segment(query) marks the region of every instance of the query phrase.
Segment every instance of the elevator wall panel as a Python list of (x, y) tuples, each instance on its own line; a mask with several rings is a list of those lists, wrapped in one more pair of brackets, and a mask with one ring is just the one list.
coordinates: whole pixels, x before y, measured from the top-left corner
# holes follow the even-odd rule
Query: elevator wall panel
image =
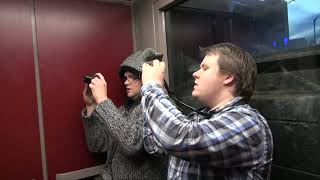
[(101, 72), (106, 78), (108, 85), (108, 95), (117, 105), (121, 105), (123, 101), (124, 90), (118, 75), (118, 68), (122, 61), (133, 52), (131, 21), (131, 12), (130, 7), (126, 6), (92, 1), (81, 1), (77, 0), (69, 1), (48, 1), (36, 1), (36, 16), (40, 71), (41, 83), (43, 99), (43, 108), (49, 179), (54, 179), (55, 174), (71, 171), (92, 166), (97, 164), (86, 148), (84, 133), (80, 116), (80, 112), (84, 105), (82, 95), (83, 88), (82, 77), (87, 73)]
[(0, 157), (1, 161), (0, 168), (0, 179), (42, 179), (41, 155), (39, 130), (37, 110), (37, 102), (35, 76), (34, 59), (33, 53), (32, 34), (31, 15), (32, 1), (14, 0), (2, 0), (0, 3), (0, 67), (1, 96), (0, 111), (1, 116), (0, 137), (1, 148), (0, 149)]

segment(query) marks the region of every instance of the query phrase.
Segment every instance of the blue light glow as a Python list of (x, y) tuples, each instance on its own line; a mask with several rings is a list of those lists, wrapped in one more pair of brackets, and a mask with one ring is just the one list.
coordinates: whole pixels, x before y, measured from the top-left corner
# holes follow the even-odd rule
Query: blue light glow
[(286, 37), (283, 39), (284, 46), (287, 46), (288, 44), (289, 39)]

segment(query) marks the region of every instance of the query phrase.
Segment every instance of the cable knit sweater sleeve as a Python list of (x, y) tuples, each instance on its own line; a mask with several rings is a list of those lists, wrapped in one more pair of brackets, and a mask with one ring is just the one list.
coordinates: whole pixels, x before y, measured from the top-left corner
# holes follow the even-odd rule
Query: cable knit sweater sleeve
[(139, 154), (139, 153), (143, 152), (143, 120), (142, 107), (140, 103), (132, 107), (129, 112), (122, 107), (118, 109), (109, 98), (101, 103), (97, 105), (97, 106), (91, 115), (93, 119), (96, 119), (103, 123), (107, 130), (110, 135), (117, 144), (122, 150), (124, 154), (128, 156), (135, 155)]
[(86, 140), (89, 151), (97, 153), (103, 153), (108, 151), (112, 145), (112, 140), (105, 126), (99, 120), (95, 119), (91, 115), (90, 117), (86, 116), (86, 109), (82, 109), (81, 116), (83, 120), (84, 127), (86, 138)]

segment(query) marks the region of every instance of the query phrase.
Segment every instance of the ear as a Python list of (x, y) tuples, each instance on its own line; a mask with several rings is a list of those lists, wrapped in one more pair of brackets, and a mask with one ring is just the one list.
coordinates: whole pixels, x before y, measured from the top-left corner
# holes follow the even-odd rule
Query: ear
[(231, 85), (234, 81), (235, 83), (235, 76), (233, 74), (229, 73), (227, 73), (224, 78), (223, 84), (226, 85)]

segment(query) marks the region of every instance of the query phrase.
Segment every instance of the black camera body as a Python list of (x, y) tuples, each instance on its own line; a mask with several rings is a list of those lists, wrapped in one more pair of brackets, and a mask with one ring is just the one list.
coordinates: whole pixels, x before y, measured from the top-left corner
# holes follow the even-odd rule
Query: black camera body
[[(89, 85), (91, 83), (92, 79), (96, 78), (94, 77), (98, 77), (98, 76), (94, 74), (95, 75), (88, 74), (83, 77), (83, 82)], [(87, 87), (86, 92), (87, 95), (90, 96), (92, 95), (92, 92), (90, 87)]]
[(92, 79), (94, 79), (94, 78), (99, 76), (95, 75), (88, 74), (83, 77), (83, 82), (87, 84), (90, 84)]
[(163, 55), (164, 54), (160, 53), (154, 52), (154, 53), (148, 56), (145, 60), (145, 62), (150, 62), (156, 59), (159, 59), (157, 60), (162, 61)]

